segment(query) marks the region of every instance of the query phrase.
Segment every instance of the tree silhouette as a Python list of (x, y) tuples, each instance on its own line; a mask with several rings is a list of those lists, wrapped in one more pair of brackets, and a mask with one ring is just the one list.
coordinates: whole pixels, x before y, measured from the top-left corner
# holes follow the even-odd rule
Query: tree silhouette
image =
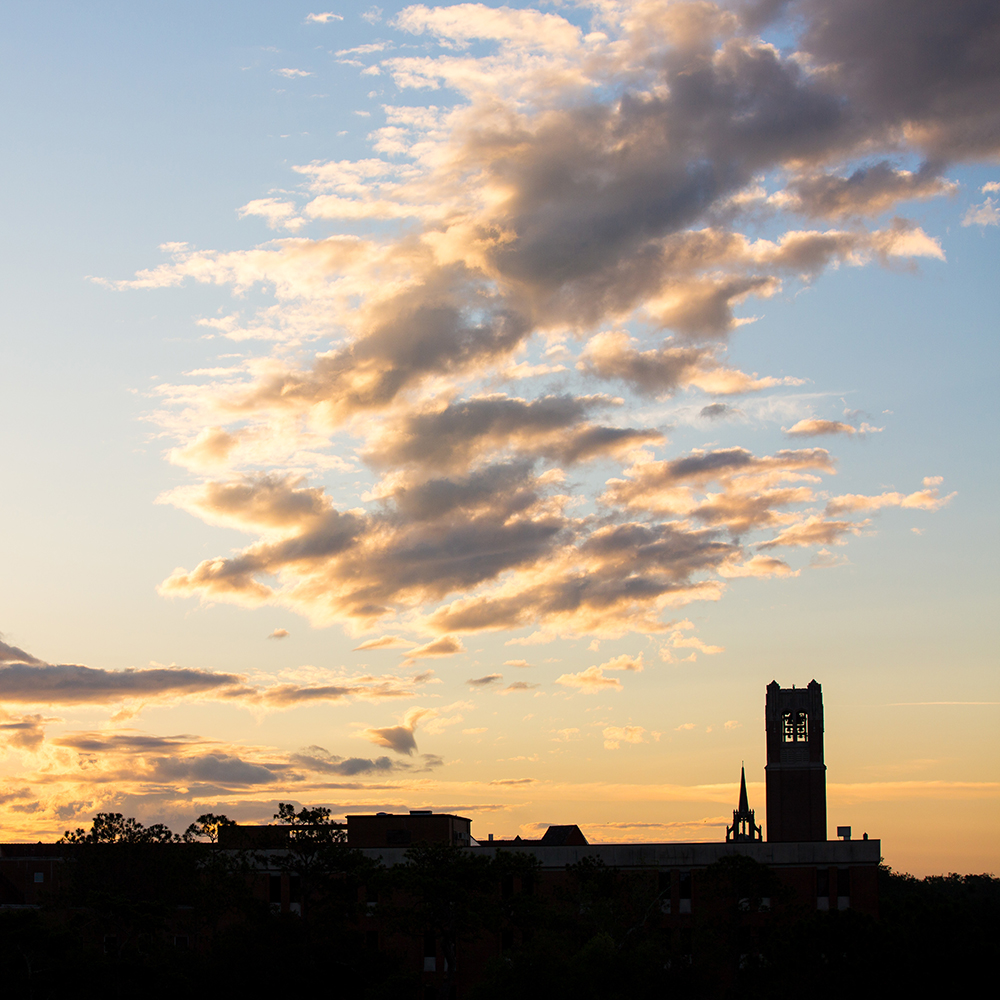
[(188, 843), (206, 840), (213, 845), (218, 843), (220, 830), (226, 827), (236, 826), (236, 822), (225, 816), (207, 813), (198, 817), (196, 821), (188, 826), (183, 835), (183, 840)]

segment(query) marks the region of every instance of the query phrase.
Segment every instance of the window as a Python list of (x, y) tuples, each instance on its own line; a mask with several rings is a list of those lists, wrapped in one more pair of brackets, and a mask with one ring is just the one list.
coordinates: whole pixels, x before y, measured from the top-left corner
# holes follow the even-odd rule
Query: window
[(691, 872), (681, 872), (679, 875), (679, 912), (682, 914), (690, 914), (692, 905), (692, 876)]
[(850, 869), (845, 868), (837, 870), (837, 907), (841, 910), (848, 909), (850, 905)]
[(842, 868), (837, 870), (837, 893), (838, 897), (850, 896), (850, 869), (846, 868)]
[(433, 931), (427, 931), (424, 936), (424, 948), (423, 971), (428, 972), (436, 972), (436, 940)]
[(830, 909), (830, 874), (829, 869), (825, 868), (817, 869), (816, 876), (816, 887), (817, 909), (824, 911)]
[(819, 897), (829, 897), (829, 869), (818, 869), (816, 875), (816, 895)]
[(281, 875), (269, 875), (269, 902), (272, 904), (280, 904), (282, 901), (282, 880)]
[(808, 715), (800, 711), (784, 713), (783, 718), (782, 736), (783, 742), (808, 742)]
[(660, 909), (663, 914), (671, 914), (672, 873), (668, 871), (660, 871), (658, 874), (658, 896), (660, 904)]
[(44, 873), (35, 871), (34, 874), (34, 883), (44, 883)]

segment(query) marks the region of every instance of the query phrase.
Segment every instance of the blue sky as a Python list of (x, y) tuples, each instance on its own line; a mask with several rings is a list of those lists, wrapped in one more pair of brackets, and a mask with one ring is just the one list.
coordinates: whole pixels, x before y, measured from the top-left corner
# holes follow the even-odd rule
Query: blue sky
[[(544, 159), (583, 136), (559, 131), (586, 103), (610, 109), (626, 91), (670, 105), (649, 56), (612, 56), (607, 39), (629, 39), (626, 8), (597, 25), (587, 7), (544, 6), (534, 23), (483, 8), (317, 8), (288, 4), (124, 5), (28, 4), (6, 14), (2, 70), (9, 155), (3, 160), (5, 324), (0, 354), (0, 445), (7, 488), (0, 492), (0, 631), (34, 666), (80, 664), (104, 671), (176, 668), (243, 677), (244, 692), (220, 698), (149, 688), (146, 697), (59, 698), (16, 691), (3, 708), (12, 742), (4, 768), (9, 823), (50, 832), (111, 806), (178, 823), (208, 808), (262, 821), (281, 797), (337, 807), (463, 807), (481, 832), (530, 832), (532, 823), (581, 820), (595, 839), (712, 839), (734, 793), (739, 760), (761, 782), (763, 686), (769, 681), (825, 684), (832, 824), (846, 821), (884, 838), (889, 861), (919, 871), (996, 866), (986, 832), (997, 813), (996, 552), (997, 189), (1000, 142), (985, 119), (968, 146), (910, 108), (906, 136), (883, 91), (845, 97), (886, 114), (885, 125), (800, 162), (782, 154), (614, 266), (705, 232), (748, 240), (739, 264), (728, 249), (703, 275), (764, 276), (787, 233), (842, 233), (824, 266), (785, 267), (765, 294), (733, 298), (731, 321), (697, 312), (692, 286), (621, 309), (551, 302), (501, 255), (483, 271), (509, 302), (534, 302), (535, 331), (516, 352), (458, 376), (449, 368), (358, 424), (313, 426), (313, 437), (220, 471), (166, 460), (219, 421), (219, 380), (248, 385), (264, 371), (301, 372), (364, 331), (349, 324), (373, 301), (408, 241), (448, 231), (449, 252), (474, 271), (478, 244), (420, 204), (429, 196), (479, 224), (507, 225), (516, 250), (547, 211), (547, 258), (576, 252), (557, 233), (585, 242), (587, 200), (562, 205), (560, 183), (524, 217), (491, 208), (520, 184), (469, 130), (500, 108), (553, 135), (517, 167), (535, 185)], [(832, 470), (794, 484), (816, 495), (779, 511), (795, 518), (717, 537), (739, 547), (714, 596), (583, 623), (531, 608), (526, 582), (513, 587), (527, 610), (518, 628), (442, 629), (434, 609), (555, 571), (570, 550), (549, 544), (508, 571), (420, 597), (397, 592), (389, 617), (370, 620), (301, 595), (258, 600), (189, 583), (165, 592), (165, 580), (273, 537), (276, 521), (248, 535), (198, 492), (206, 482), (261, 485), (262, 477), (302, 477), (287, 490), (323, 490), (338, 511), (373, 511), (398, 483), (463, 482), (486, 462), (529, 453), (549, 471), (529, 520), (558, 526), (562, 540), (628, 522), (703, 528), (707, 515), (626, 506), (609, 515), (607, 481), (631, 481), (627, 468), (738, 448), (757, 456), (824, 447)], [(553, 438), (491, 438), (461, 467), (401, 460), (405, 421), (475, 400), (571, 398), (608, 396), (578, 420), (661, 435), (574, 465)], [(301, 213), (334, 189), (309, 189), (308, 165), (378, 158), (419, 167), (419, 188), (380, 188), (373, 173), (348, 198), (410, 204), (403, 220), (376, 209), (339, 219)], [(707, 375), (645, 393), (620, 375), (630, 351), (697, 350), (727, 370), (773, 380), (748, 392), (714, 393)], [(793, 192), (886, 161), (906, 184), (925, 161), (937, 164), (917, 199), (870, 188), (854, 214), (788, 207)], [(287, 240), (321, 241), (337, 234), (383, 247), (379, 272), (342, 264), (355, 299), (314, 296)], [(235, 291), (217, 268), (260, 245), (275, 253), (296, 291), (276, 301), (266, 283)], [(868, 497), (828, 544), (767, 546), (785, 528), (810, 521), (831, 497)], [(192, 771), (167, 795), (154, 754), (129, 767), (139, 740), (179, 734)], [(797, 37), (785, 22), (753, 30), (721, 19), (702, 46), (778, 41), (787, 73)], [(684, 5), (644, 4), (666, 64), (700, 31), (683, 20)], [(641, 228), (659, 201), (639, 195), (644, 166), (601, 218), (608, 233)], [(406, 154), (375, 150), (404, 107), (438, 111)], [(462, 144), (512, 189), (491, 188), (440, 164)], [(235, 339), (202, 321), (284, 322), (283, 340)], [(101, 733), (102, 781), (80, 780), (81, 733)], [(342, 760), (377, 760), (389, 761), (338, 788), (319, 780)], [(326, 562), (298, 578), (292, 565), (257, 577), (259, 585), (329, 579)], [(929, 807), (964, 830), (912, 832)], [(456, 85), (413, 87), (406, 58)], [(951, 120), (978, 115), (976, 97), (956, 85)], [(318, 697), (318, 686), (368, 685), (360, 695)], [(762, 578), (753, 556), (780, 556), (785, 567)], [(283, 684), (314, 692), (286, 705), (272, 690)], [(217, 269), (212, 284), (186, 277), (200, 260)], [(162, 389), (185, 385), (185, 404), (168, 408)], [(451, 655), (406, 656), (446, 638)], [(409, 751), (384, 734), (401, 725), (415, 740)], [(397, 635), (399, 645), (356, 651), (361, 642)], [(553, 368), (524, 378), (509, 374), (520, 363)], [(745, 488), (705, 486), (743, 504)], [(482, 298), (467, 314), (479, 321), (495, 306)], [(273, 408), (252, 417), (276, 434)], [(607, 665), (642, 654), (642, 670)]]

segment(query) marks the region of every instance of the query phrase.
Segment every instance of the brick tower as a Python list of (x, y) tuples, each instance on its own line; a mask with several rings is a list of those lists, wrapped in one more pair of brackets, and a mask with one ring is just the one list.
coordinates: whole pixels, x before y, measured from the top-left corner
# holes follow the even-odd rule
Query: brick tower
[(767, 746), (766, 783), (766, 812), (767, 840), (781, 842), (806, 841), (825, 841), (827, 837), (826, 787), (823, 742), (823, 711), (821, 685), (813, 679), (806, 688), (782, 689), (775, 680), (766, 689), (766, 724)]

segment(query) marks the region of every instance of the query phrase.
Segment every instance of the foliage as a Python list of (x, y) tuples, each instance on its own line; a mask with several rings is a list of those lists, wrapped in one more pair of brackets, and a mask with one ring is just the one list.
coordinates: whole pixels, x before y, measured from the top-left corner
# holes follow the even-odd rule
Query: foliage
[(180, 839), (163, 824), (157, 824), (147, 827), (133, 818), (126, 818), (120, 813), (98, 813), (94, 818), (90, 832), (78, 827), (75, 831), (65, 831), (64, 836), (57, 842), (69, 844), (161, 844), (174, 842)]
[(182, 839), (188, 843), (206, 840), (210, 843), (214, 844), (218, 843), (220, 830), (226, 827), (236, 826), (235, 821), (231, 820), (226, 816), (207, 813), (198, 817), (196, 821), (190, 824), (185, 831)]

